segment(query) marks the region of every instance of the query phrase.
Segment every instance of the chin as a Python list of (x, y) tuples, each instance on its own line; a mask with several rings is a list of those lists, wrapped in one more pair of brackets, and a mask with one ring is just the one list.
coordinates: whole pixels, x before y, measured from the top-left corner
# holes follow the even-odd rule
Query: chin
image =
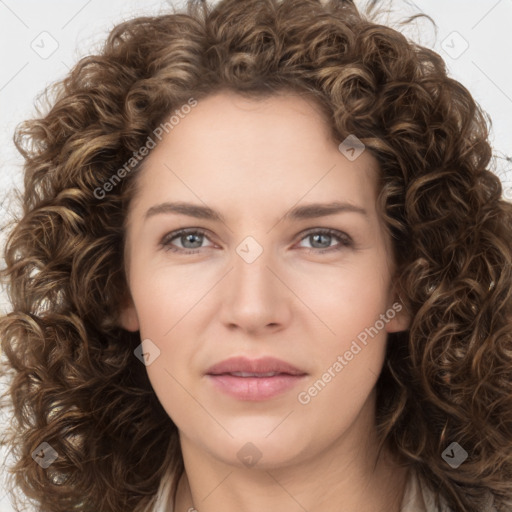
[(225, 436), (222, 443), (217, 441), (212, 447), (210, 438), (208, 442), (212, 454), (228, 464), (241, 468), (268, 470), (295, 464), (307, 450), (307, 446), (303, 444), (308, 441), (306, 432), (296, 431), (289, 426), (278, 433), (279, 427), (275, 427), (280, 423), (274, 421), (270, 429), (267, 422), (260, 428), (254, 424), (248, 425), (246, 429), (229, 430), (234, 437), (232, 439)]

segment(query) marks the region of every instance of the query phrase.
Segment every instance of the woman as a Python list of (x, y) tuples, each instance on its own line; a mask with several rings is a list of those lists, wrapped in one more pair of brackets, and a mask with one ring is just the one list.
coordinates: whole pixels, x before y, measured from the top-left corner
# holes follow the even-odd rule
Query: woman
[(15, 484), (45, 510), (158, 511), (304, 510), (389, 512), (510, 510), (512, 503), (512, 206), (503, 199), (499, 179), (487, 169), (491, 155), (485, 119), (466, 88), (448, 77), (441, 57), (408, 41), (398, 32), (365, 19), (351, 2), (306, 0), (224, 1), (213, 8), (191, 2), (187, 13), (133, 19), (114, 28), (101, 54), (82, 59), (61, 84), (49, 114), (27, 122), (17, 131), (17, 145), (26, 159), (24, 213), (9, 235), (4, 258), (13, 312), (1, 319), (2, 344), (13, 378), (10, 390), (15, 417), (8, 441), (16, 457)]

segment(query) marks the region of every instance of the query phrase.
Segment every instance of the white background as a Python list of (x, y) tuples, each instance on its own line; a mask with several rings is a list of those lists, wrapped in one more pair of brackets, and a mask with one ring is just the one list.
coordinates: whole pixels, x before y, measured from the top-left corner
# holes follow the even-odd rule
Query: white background
[[(12, 189), (21, 186), (21, 160), (12, 143), (12, 136), (16, 125), (21, 121), (35, 116), (34, 99), (47, 85), (64, 77), (74, 63), (81, 57), (95, 50), (112, 27), (121, 21), (137, 15), (157, 14), (171, 11), (171, 2), (132, 0), (44, 0), (0, 0), (0, 112), (2, 122), (0, 128), (0, 226), (5, 223), (14, 210)], [(437, 25), (437, 34), (431, 24), (422, 21), (402, 31), (412, 39), (434, 49), (443, 56), (452, 76), (464, 84), (471, 92), (478, 103), (490, 114), (493, 123), (491, 139), (496, 155), (512, 157), (512, 68), (510, 58), (512, 51), (512, 0), (409, 0), (407, 5), (401, 2), (394, 4), (394, 16), (380, 19), (386, 24), (395, 18), (420, 12), (429, 14)], [(512, 188), (512, 162), (496, 158), (496, 173)], [(0, 481), (0, 512), (12, 512), (11, 508)], [(8, 308), (5, 296), (0, 292), (0, 312)], [(184, 2), (173, 1), (174, 6), (180, 7)], [(0, 236), (0, 249), (2, 249), (4, 231)], [(45, 55), (56, 47), (51, 55)], [(0, 464), (5, 460), (2, 453)]]

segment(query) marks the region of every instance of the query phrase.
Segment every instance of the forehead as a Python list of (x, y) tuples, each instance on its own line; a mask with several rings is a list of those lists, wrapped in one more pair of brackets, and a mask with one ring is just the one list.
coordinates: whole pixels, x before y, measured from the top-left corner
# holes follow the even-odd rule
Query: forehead
[(262, 98), (246, 98), (233, 93), (223, 92), (204, 98), (170, 130), (146, 159), (139, 180), (139, 195), (153, 201), (171, 199), (199, 199), (227, 207), (239, 204), (260, 211), (263, 198), (272, 205), (284, 203), (290, 208), (296, 201), (349, 201), (374, 208), (376, 193), (377, 161), (365, 150), (356, 160), (351, 161), (339, 151), (337, 144), (330, 137), (331, 130), (320, 109), (314, 102), (294, 94), (283, 94)]

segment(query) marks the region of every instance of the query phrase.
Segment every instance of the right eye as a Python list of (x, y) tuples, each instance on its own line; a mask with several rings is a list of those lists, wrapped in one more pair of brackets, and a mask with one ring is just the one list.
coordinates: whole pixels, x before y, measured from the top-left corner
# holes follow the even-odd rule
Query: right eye
[[(206, 237), (206, 231), (195, 228), (188, 228), (179, 230), (166, 234), (160, 242), (160, 246), (166, 251), (178, 252), (185, 254), (190, 254), (197, 253), (202, 247), (202, 243)], [(177, 247), (172, 242), (178, 238), (183, 247)], [(187, 247), (187, 243), (191, 245), (191, 247)]]

